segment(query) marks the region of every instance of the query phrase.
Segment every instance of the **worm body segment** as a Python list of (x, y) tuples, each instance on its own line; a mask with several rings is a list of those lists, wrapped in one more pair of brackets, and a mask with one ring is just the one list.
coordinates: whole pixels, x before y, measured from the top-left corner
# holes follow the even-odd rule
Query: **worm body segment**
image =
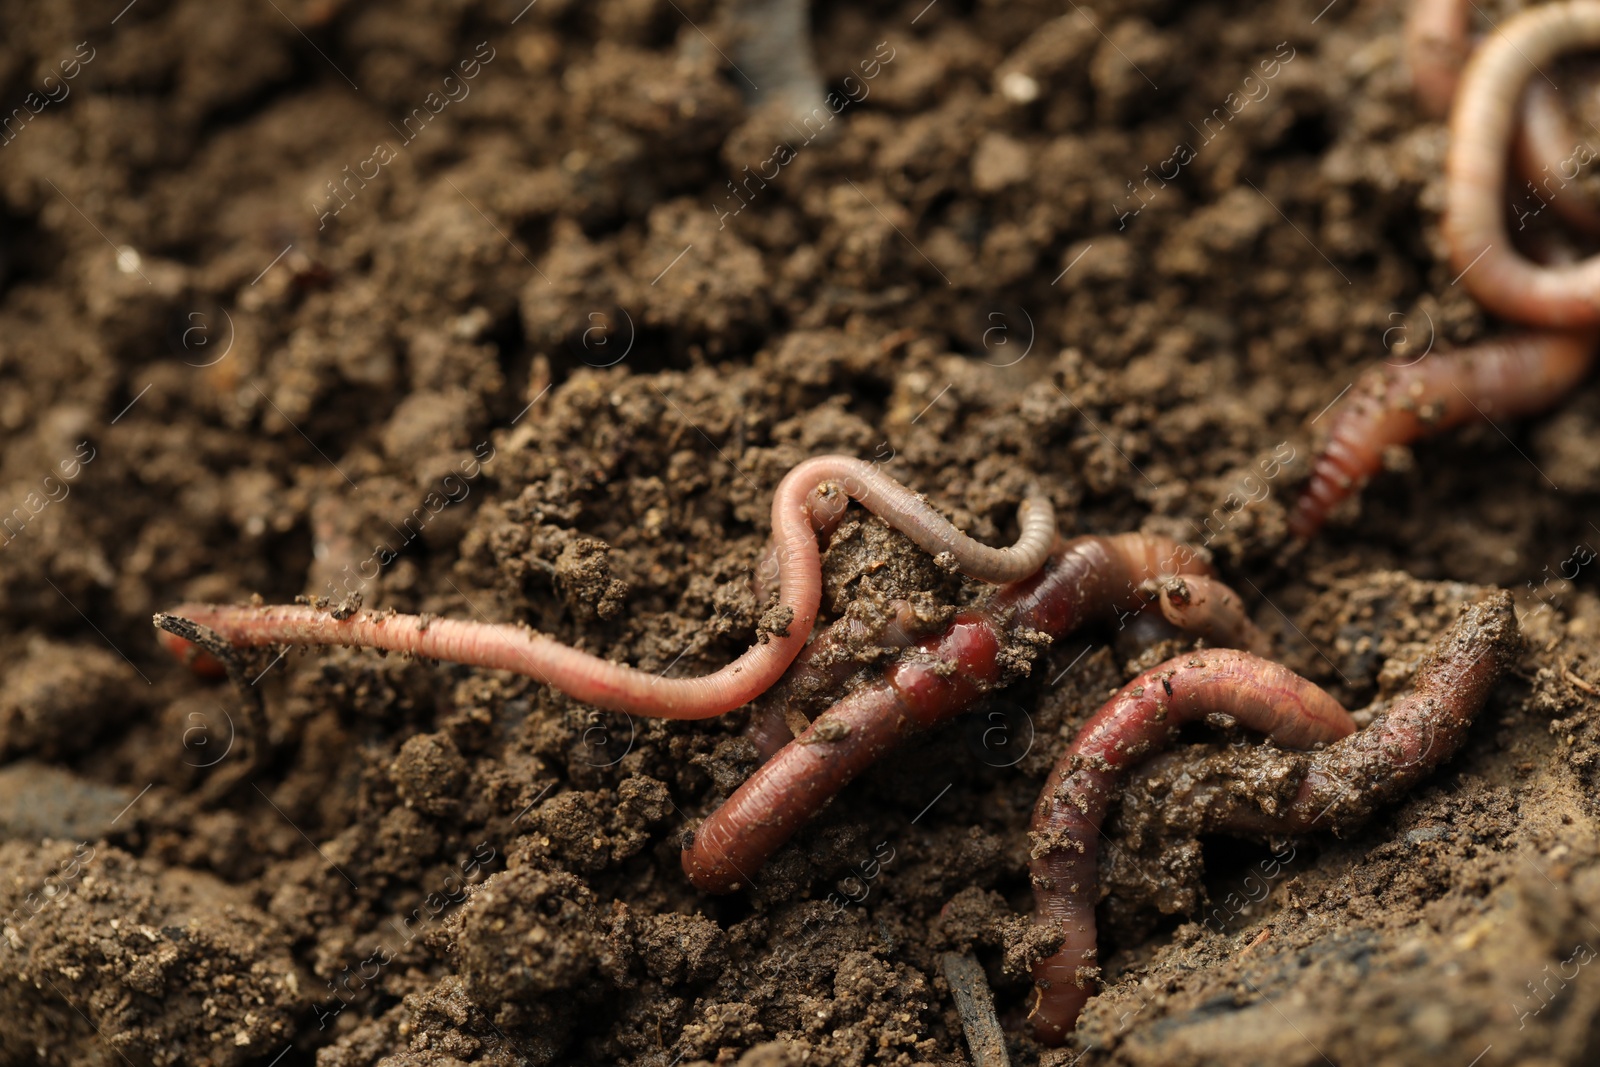
[(1414, 0), (1407, 18), (1403, 37), (1404, 51), (1420, 109), (1431, 119), (1441, 119), (1447, 116), (1469, 51), (1469, 8), (1463, 0)]
[[(813, 714), (841, 697), (845, 681), (864, 667), (855, 650), (865, 647), (880, 656), (908, 646), (930, 631), (906, 601), (895, 601), (888, 605), (891, 614), (885, 619), (841, 618), (817, 635), (799, 655), (780, 683), (758, 700), (745, 735), (754, 744), (763, 762), (803, 731)], [(1147, 583), (1139, 590), (1150, 598), (1131, 626), (1159, 619), (1175, 628), (1169, 635), (1190, 634), (1214, 647), (1237, 648), (1268, 656), (1271, 644), (1248, 616), (1238, 596), (1225, 583), (1198, 571), (1198, 564), (1183, 574)]]
[(1312, 476), (1298, 498), (1289, 523), (1292, 536), (1308, 540), (1322, 525), (1330, 512), (1383, 467), (1384, 450), (1469, 421), (1533, 413), (1557, 403), (1587, 372), (1594, 358), (1596, 333), (1587, 331), (1572, 333), (1527, 333), (1487, 341), (1459, 352), (1428, 357), (1403, 367), (1383, 366), (1368, 372), (1337, 406), (1323, 450), (1314, 462)]
[(1270, 643), (1249, 617), (1237, 594), (1222, 581), (1203, 575), (1176, 576), (1162, 583), (1159, 592), (1160, 613), (1172, 625), (1207, 642), (1212, 647), (1244, 650), (1263, 656), (1270, 655)]

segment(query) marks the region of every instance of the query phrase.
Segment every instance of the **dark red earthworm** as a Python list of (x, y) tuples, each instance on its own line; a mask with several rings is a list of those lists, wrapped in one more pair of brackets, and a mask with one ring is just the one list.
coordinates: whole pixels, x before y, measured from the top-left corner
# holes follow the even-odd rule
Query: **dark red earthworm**
[(773, 686), (806, 642), (820, 605), (821, 583), (817, 530), (837, 521), (848, 495), (963, 574), (994, 583), (1014, 581), (1038, 570), (1055, 540), (1055, 513), (1047, 495), (1031, 492), (1019, 509), (1020, 537), (1014, 545), (998, 549), (985, 546), (955, 528), (924, 499), (872, 464), (847, 456), (820, 456), (798, 463), (777, 486), (772, 503), (773, 547), (767, 558), (777, 582), (779, 607), (789, 609), (790, 617), (782, 632), (769, 632), (733, 662), (711, 674), (692, 678), (669, 678), (595, 656), (521, 627), (386, 613), (331, 611), (308, 605), (244, 605), (186, 604), (154, 618), (165, 648), (199, 667), (188, 641), (168, 629), (174, 620), (186, 619), (211, 629), (238, 648), (280, 644), (337, 645), (373, 648), (524, 674), (598, 707), (660, 718), (691, 719), (711, 717), (741, 706)]
[[(1467, 730), (1495, 684), (1514, 664), (1521, 645), (1511, 594), (1501, 591), (1465, 608), (1440, 639), (1414, 677), (1412, 691), (1357, 734), (1316, 753), (1246, 753), (1229, 749), (1207, 757), (1194, 774), (1184, 774), (1181, 821), (1189, 832), (1247, 835), (1293, 834), (1325, 830), (1341, 834), (1358, 829), (1377, 809), (1400, 798), (1431, 770), (1454, 755), (1465, 741)], [(1281, 783), (1281, 792), (1264, 805), (1251, 784), (1265, 780)]]
[(1136, 533), (1059, 542), (1038, 573), (998, 590), (983, 605), (958, 612), (945, 631), (907, 648), (877, 681), (848, 693), (739, 787), (696, 831), (682, 863), (692, 883), (707, 892), (737, 891), (792, 834), (850, 781), (908, 736), (964, 711), (976, 697), (1025, 673), (1033, 650), (1093, 618), (1137, 613), (1147, 601), (1139, 587), (1152, 578), (1206, 573), (1210, 569), (1193, 549), (1163, 537)]
[[(930, 634), (935, 628), (920, 619), (912, 605), (902, 599), (890, 602), (888, 618), (845, 616), (818, 634), (793, 664), (780, 683), (757, 700), (745, 736), (754, 743), (763, 763), (805, 730), (813, 716), (840, 698), (847, 679), (866, 668), (873, 658), (887, 656)], [(1146, 583), (1141, 590), (1147, 598), (1140, 617), (1149, 616), (1170, 623), (1178, 635), (1187, 634), (1205, 641), (1210, 647), (1237, 648), (1267, 656), (1271, 645), (1245, 612), (1239, 597), (1225, 584), (1196, 570), (1189, 574)]]
[(1578, 333), (1534, 333), (1498, 338), (1446, 355), (1428, 356), (1403, 367), (1385, 365), (1369, 370), (1336, 407), (1322, 451), (1314, 462), (1312, 475), (1297, 500), (1289, 522), (1290, 534), (1303, 541), (1316, 533), (1331, 511), (1382, 468), (1385, 450), (1470, 421), (1534, 413), (1555, 404), (1586, 374), (1594, 358), (1597, 333), (1589, 331)]
[(795, 660), (778, 684), (756, 699), (745, 735), (755, 745), (763, 763), (797, 736), (812, 716), (840, 697), (846, 681), (878, 659), (905, 648), (937, 629), (921, 620), (913, 604), (899, 598), (887, 604), (887, 616), (861, 612), (855, 607), (817, 634)]
[(1108, 701), (1082, 729), (1050, 773), (1031, 821), (1032, 857), (1030, 865), (1037, 904), (1036, 922), (1061, 927), (1062, 948), (1033, 967), (1037, 993), (1030, 1017), (1037, 1039), (1048, 1045), (1061, 1044), (1092, 991), (1096, 948), (1095, 911), (1100, 828), (1122, 771), (1168, 742), (1183, 723), (1214, 713), (1224, 713), (1286, 746), (1301, 747), (1337, 740), (1357, 729), (1347, 712), (1323, 690), (1280, 665), (1245, 652), (1212, 649), (1178, 656), (1138, 676)]
[(1310, 756), (1284, 754), (1305, 764), (1293, 801), (1273, 817), (1243, 806), (1220, 807), (1211, 827), (1249, 833), (1295, 833), (1352, 824), (1403, 793), (1460, 747), (1469, 725), (1513, 660), (1518, 630), (1510, 595), (1502, 591), (1465, 610), (1439, 640), (1414, 678), (1412, 690), (1360, 732), (1336, 701), (1312, 683), (1269, 661), (1231, 651), (1198, 652), (1175, 658), (1132, 681), (1097, 712), (1053, 768), (1034, 813), (1032, 873), (1038, 907), (1036, 922), (1059, 926), (1064, 939), (1058, 951), (1035, 965), (1036, 997), (1030, 1016), (1037, 1039), (1048, 1045), (1062, 1044), (1092, 991), (1096, 970), (1095, 914), (1100, 827), (1121, 771), (1169, 740), (1180, 723), (1215, 712), (1225, 713), (1285, 745), (1302, 748), (1328, 741), (1330, 746)]

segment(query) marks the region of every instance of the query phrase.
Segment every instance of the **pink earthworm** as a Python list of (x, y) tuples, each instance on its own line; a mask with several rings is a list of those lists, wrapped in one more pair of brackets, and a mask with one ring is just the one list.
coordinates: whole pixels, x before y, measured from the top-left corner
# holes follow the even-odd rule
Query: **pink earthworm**
[[(845, 681), (868, 665), (861, 653), (863, 649), (878, 658), (907, 647), (930, 632), (908, 602), (899, 599), (888, 606), (893, 614), (885, 621), (843, 617), (819, 633), (796, 660), (781, 682), (758, 700), (746, 732), (763, 763), (804, 731), (814, 714), (840, 698)], [(1270, 643), (1250, 619), (1236, 593), (1225, 584), (1200, 572), (1147, 582), (1140, 590), (1147, 598), (1141, 612), (1171, 625), (1171, 636), (1187, 634), (1205, 641), (1209, 646), (1242, 649), (1262, 655), (1270, 654)]]
[(1249, 617), (1238, 595), (1224, 583), (1205, 574), (1174, 576), (1159, 583), (1159, 608), (1163, 617), (1179, 630), (1203, 640), (1210, 647), (1242, 650), (1265, 656), (1271, 653), (1270, 642)]
[(756, 772), (701, 824), (683, 853), (683, 868), (693, 884), (710, 893), (736, 892), (793, 833), (856, 776), (909, 736), (963, 712), (980, 694), (1009, 683), (1026, 673), (1039, 648), (1090, 619), (1134, 615), (1147, 603), (1140, 586), (1154, 578), (1208, 574), (1210, 567), (1189, 547), (1155, 535), (1127, 534), (1058, 542), (1041, 571), (997, 591), (982, 605), (958, 612), (943, 633), (923, 639), (903, 651), (876, 681), (849, 692)]
[(1464, 65), (1471, 50), (1470, 37), (1469, 6), (1464, 0), (1414, 0), (1407, 18), (1403, 36), (1404, 52), (1411, 74), (1414, 92), (1424, 114), (1433, 119), (1442, 119), (1448, 115)]
[(1584, 194), (1564, 191), (1584, 164), (1600, 156), (1585, 143), (1579, 140), (1555, 89), (1541, 77), (1530, 80), (1525, 91), (1519, 131), (1513, 147), (1513, 161), (1519, 176), (1527, 186), (1527, 203), (1539, 205), (1518, 213), (1518, 230), (1522, 229), (1528, 217), (1538, 215), (1547, 204), (1567, 223), (1591, 235), (1600, 234), (1600, 211)]
[(1566, 0), (1522, 10), (1505, 21), (1472, 52), (1462, 76), (1450, 115), (1450, 143), (1446, 163), (1446, 204), (1442, 228), (1453, 267), (1473, 297), (1488, 310), (1513, 320), (1550, 329), (1566, 330), (1600, 325), (1600, 257), (1572, 264), (1542, 265), (1523, 256), (1513, 247), (1505, 218), (1506, 164), (1526, 84), (1541, 64), (1566, 51), (1600, 46), (1600, 4), (1592, 0)]
[(1051, 771), (1033, 816), (1031, 873), (1038, 907), (1035, 922), (1060, 929), (1063, 939), (1058, 951), (1034, 965), (1035, 995), (1030, 1017), (1036, 1037), (1046, 1045), (1062, 1044), (1091, 993), (1097, 972), (1095, 915), (1100, 828), (1122, 771), (1170, 740), (1181, 723), (1220, 711), (1283, 745), (1302, 749), (1326, 742), (1327, 747), (1312, 755), (1283, 754), (1303, 764), (1293, 800), (1272, 817), (1247, 807), (1222, 805), (1207, 828), (1249, 833), (1301, 833), (1326, 827), (1348, 827), (1399, 796), (1459, 748), (1472, 721), (1511, 664), (1517, 644), (1516, 619), (1509, 594), (1502, 592), (1466, 609), (1438, 641), (1414, 677), (1412, 689), (1359, 733), (1345, 710), (1319, 687), (1274, 663), (1233, 651), (1198, 652), (1174, 658), (1135, 679), (1096, 712)]
[[(1540, 207), (1527, 214), (1538, 214), (1548, 202), (1566, 222), (1592, 233), (1600, 233), (1600, 212), (1582, 195), (1560, 195), (1576, 172), (1564, 173), (1579, 153), (1588, 152), (1588, 161), (1596, 155), (1579, 141), (1554, 88), (1544, 77), (1530, 78), (1523, 94), (1511, 155), (1519, 178), (1527, 184)], [(1447, 118), (1474, 42), (1470, 33), (1470, 0), (1414, 0), (1404, 31), (1405, 53), (1419, 107), (1431, 119)]]
[[(1325, 445), (1289, 519), (1290, 533), (1302, 542), (1314, 535), (1334, 508), (1382, 468), (1385, 450), (1475, 419), (1533, 413), (1553, 405), (1589, 372), (1600, 336), (1600, 260), (1542, 267), (1512, 249), (1504, 218), (1505, 152), (1518, 113), (1516, 102), (1533, 65), (1571, 48), (1600, 43), (1600, 4), (1590, 0), (1546, 5), (1517, 14), (1473, 53), (1463, 74), (1460, 69), (1467, 47), (1467, 4), (1460, 0), (1417, 0), (1407, 26), (1407, 48), (1419, 101), (1428, 109), (1453, 97), (1445, 232), (1452, 260), (1475, 297), (1489, 309), (1552, 331), (1504, 337), (1401, 367), (1386, 365), (1368, 373), (1334, 415)], [(1515, 153), (1523, 170), (1541, 183), (1559, 212), (1580, 226), (1600, 226), (1600, 214), (1580, 198), (1549, 189), (1549, 167), (1554, 159), (1562, 185), (1571, 132), (1552, 89), (1536, 78), (1521, 95), (1521, 131)]]
[(1299, 540), (1309, 539), (1322, 525), (1331, 511), (1382, 468), (1385, 450), (1470, 421), (1533, 413), (1553, 405), (1586, 375), (1594, 357), (1597, 335), (1594, 330), (1572, 333), (1530, 333), (1493, 339), (1454, 353), (1424, 358), (1405, 366), (1384, 365), (1367, 372), (1338, 407), (1330, 425), (1326, 443), (1313, 465), (1313, 474), (1299, 496), (1289, 521), (1290, 533)]
[(788, 473), (774, 492), (772, 519), (779, 607), (789, 611), (783, 629), (767, 633), (735, 661), (710, 675), (692, 678), (668, 678), (588, 654), (522, 627), (386, 613), (331, 611), (308, 605), (252, 606), (185, 604), (154, 618), (165, 646), (176, 655), (194, 661), (191, 644), (180, 631), (185, 621), (210, 629), (234, 647), (292, 644), (366, 647), (524, 674), (594, 706), (652, 717), (682, 719), (708, 718), (741, 706), (772, 686), (800, 651), (812, 629), (821, 599), (820, 557), (816, 528), (837, 521), (836, 509), (815, 515), (811, 502), (830, 496), (817, 490), (833, 485), (962, 573), (992, 583), (1012, 582), (1040, 569), (1056, 537), (1053, 507), (1044, 493), (1030, 493), (1019, 510), (1020, 536), (1013, 546), (997, 549), (982, 545), (955, 528), (919, 496), (870, 463), (844, 456), (823, 456), (805, 460)]

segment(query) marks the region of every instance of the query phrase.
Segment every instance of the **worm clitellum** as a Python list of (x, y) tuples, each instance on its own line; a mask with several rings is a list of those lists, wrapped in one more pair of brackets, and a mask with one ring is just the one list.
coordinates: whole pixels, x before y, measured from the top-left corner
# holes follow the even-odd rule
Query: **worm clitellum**
[(1115, 614), (1133, 615), (1148, 602), (1140, 587), (1152, 579), (1206, 575), (1210, 569), (1192, 549), (1160, 536), (1128, 534), (1106, 537), (1083, 537), (1059, 544), (1039, 573), (997, 591), (981, 606), (959, 612), (944, 632), (915, 643), (892, 662), (878, 680), (849, 692), (746, 781), (700, 826), (682, 859), (691, 882), (709, 892), (735, 892), (804, 823), (847, 784), (906, 737), (964, 711), (981, 693), (1007, 683), (1019, 673), (1017, 651), (1064, 635), (1086, 621)]
[[(1032, 873), (1038, 907), (1036, 922), (1059, 926), (1064, 939), (1058, 952), (1035, 965), (1036, 995), (1030, 1018), (1040, 1042), (1059, 1045), (1072, 1029), (1097, 977), (1095, 914), (1100, 826), (1121, 772), (1167, 742), (1181, 723), (1217, 711), (1296, 749), (1327, 741), (1329, 746), (1312, 755), (1284, 755), (1299, 762), (1299, 785), (1291, 802), (1272, 817), (1251, 806), (1219, 806), (1206, 828), (1243, 833), (1296, 833), (1353, 826), (1380, 805), (1392, 801), (1456, 752), (1492, 688), (1511, 665), (1519, 640), (1510, 594), (1501, 592), (1467, 608), (1437, 642), (1414, 678), (1412, 690), (1358, 733), (1346, 712), (1325, 691), (1276, 664), (1233, 651), (1200, 651), (1170, 660), (1131, 682), (1098, 711), (1053, 768), (1034, 813)], [(1217, 790), (1217, 796), (1241, 797), (1246, 790)]]
[[(806, 642), (821, 602), (819, 535), (838, 523), (847, 495), (967, 576), (995, 583), (1011, 582), (1039, 570), (1055, 538), (1054, 507), (1042, 493), (1029, 494), (1018, 513), (1022, 531), (1015, 545), (997, 549), (982, 545), (955, 528), (919, 496), (869, 463), (845, 456), (821, 456), (800, 463), (779, 483), (772, 504), (773, 544), (763, 567), (776, 573), (779, 605), (791, 613), (781, 632), (767, 633), (736, 661), (709, 675), (695, 678), (667, 678), (588, 654), (519, 626), (358, 611), (342, 618), (327, 610), (308, 606), (237, 606), (187, 603), (154, 618), (158, 628), (174, 617), (206, 626), (237, 647), (283, 644), (338, 645), (373, 648), (524, 674), (598, 707), (660, 718), (696, 719), (714, 716), (741, 706), (773, 686)], [(167, 632), (162, 643), (182, 659), (193, 659), (191, 644)]]

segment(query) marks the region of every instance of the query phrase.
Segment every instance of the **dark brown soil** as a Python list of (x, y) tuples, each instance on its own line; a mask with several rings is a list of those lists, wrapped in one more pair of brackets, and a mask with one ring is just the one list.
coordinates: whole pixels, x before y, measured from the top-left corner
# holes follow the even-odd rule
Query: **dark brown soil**
[[(1452, 282), (1437, 236), (1444, 129), (1418, 119), (1398, 51), (1399, 4), (1169, 1), (818, 4), (809, 46), (841, 109), (814, 137), (751, 87), (731, 0), (470, 0), (364, 5), (338, 0), (0, 2), (0, 522), (0, 957), (0, 1061), (10, 1064), (760, 1065), (961, 1064), (970, 1058), (940, 957), (970, 951), (986, 968), (1016, 1064), (1581, 1064), (1600, 1057), (1600, 724), (1599, 391), (1590, 383), (1544, 420), (1457, 432), (1402, 456), (1301, 555), (1286, 553), (1285, 508), (1308, 468), (1319, 412), (1406, 333), (1408, 358), (1498, 330)], [(1031, 677), (857, 782), (738, 896), (709, 899), (681, 877), (680, 838), (752, 769), (742, 713), (689, 725), (600, 713), (520, 678), (345, 650), (258, 657), (248, 698), (164, 658), (148, 620), (180, 600), (317, 595), (445, 616), (522, 621), (609, 657), (681, 676), (717, 667), (751, 642), (762, 617), (747, 580), (767, 537), (770, 490), (795, 461), (823, 451), (874, 458), (981, 539), (1007, 540), (1030, 482), (1047, 485), (1070, 533), (1143, 529), (1206, 544), (1288, 662), (1356, 709), (1395, 694), (1459, 604), (1493, 585), (1516, 591), (1528, 649), (1448, 767), (1351, 836), (1272, 841), (1184, 840), (1146, 864), (1110, 862), (1101, 917), (1106, 982), (1069, 1049), (1043, 1052), (1024, 1036), (1025, 976), (1027, 817), (1050, 763), (1106, 694), (1163, 653), (1097, 632), (1059, 642)], [(929, 612), (979, 595), (868, 522), (847, 527), (828, 563), (827, 609), (915, 594)]]

